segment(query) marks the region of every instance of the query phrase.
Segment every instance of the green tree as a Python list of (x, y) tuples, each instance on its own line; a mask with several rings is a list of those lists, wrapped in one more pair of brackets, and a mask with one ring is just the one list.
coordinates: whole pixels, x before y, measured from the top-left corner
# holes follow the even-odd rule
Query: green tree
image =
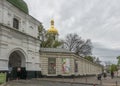
[(120, 65), (120, 56), (117, 57), (118, 61), (117, 65)]
[(84, 59), (86, 59), (91, 62), (93, 62), (97, 64), (100, 64), (101, 62), (97, 56), (97, 58), (92, 56), (85, 56)]
[(110, 70), (111, 72), (118, 71), (117, 66), (116, 64), (112, 64), (110, 67)]
[(45, 36), (47, 32), (41, 23), (38, 28), (38, 37), (40, 40), (41, 41), (45, 41)]
[(48, 48), (56, 48), (60, 46), (61, 44), (62, 46), (62, 41), (54, 40), (55, 39), (51, 36), (47, 36), (45, 41), (42, 41), (41, 46), (41, 47)]
[(85, 56), (84, 58), (91, 62), (94, 62), (95, 61), (95, 57), (89, 56)]
[(54, 36), (53, 35), (55, 34), (51, 34), (47, 33), (47, 32), (44, 28), (42, 24), (38, 27), (38, 33), (39, 31), (38, 35), (39, 34), (38, 38), (40, 39), (41, 43), (40, 42), (40, 47), (45, 48), (56, 48), (60, 46), (60, 44), (61, 46), (63, 42), (58, 40), (55, 40)]

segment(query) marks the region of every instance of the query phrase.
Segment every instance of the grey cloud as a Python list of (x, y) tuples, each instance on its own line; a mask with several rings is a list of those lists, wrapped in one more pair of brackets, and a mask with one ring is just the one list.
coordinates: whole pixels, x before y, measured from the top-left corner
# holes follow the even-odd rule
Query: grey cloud
[[(120, 28), (120, 0), (69, 0), (71, 1), (65, 0), (58, 0), (60, 1), (54, 0), (24, 0), (28, 3), (30, 11), (30, 14), (36, 18), (41, 21), (46, 29), (49, 28), (49, 23), (51, 18), (54, 18), (56, 27), (58, 30), (60, 34), (60, 38), (64, 38), (65, 35), (72, 32), (77, 33), (84, 38), (90, 38), (93, 42), (97, 42), (98, 44), (98, 45), (94, 45), (94, 48), (95, 52), (99, 52), (102, 56), (103, 54), (105, 55), (111, 53), (113, 50), (114, 55), (118, 55), (120, 51), (119, 52), (120, 46)], [(99, 48), (95, 48), (98, 47), (99, 46)], [(110, 58), (112, 58), (111, 56)], [(100, 46), (101, 45), (103, 46)]]
[(95, 57), (100, 57), (100, 61), (101, 59), (103, 63), (110, 61), (112, 63), (117, 63), (117, 61), (116, 57), (119, 56), (120, 56), (120, 49), (112, 49), (108, 48), (105, 46), (98, 43), (93, 43), (94, 46), (93, 51), (93, 55), (97, 56)]

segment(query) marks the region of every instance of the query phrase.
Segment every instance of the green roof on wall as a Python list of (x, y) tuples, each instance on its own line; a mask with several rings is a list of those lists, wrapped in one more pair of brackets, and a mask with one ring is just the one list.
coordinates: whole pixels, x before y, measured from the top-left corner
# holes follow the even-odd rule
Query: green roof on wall
[(24, 12), (28, 14), (29, 12), (27, 4), (22, 0), (6, 0), (9, 2)]

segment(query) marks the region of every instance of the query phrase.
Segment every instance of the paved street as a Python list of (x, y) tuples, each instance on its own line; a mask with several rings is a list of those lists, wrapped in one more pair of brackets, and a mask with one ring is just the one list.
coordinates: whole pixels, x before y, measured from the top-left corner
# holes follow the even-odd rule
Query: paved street
[[(49, 79), (49, 78), (44, 79), (44, 80), (48, 80), (48, 81), (74, 82), (74, 83), (98, 84), (98, 85), (101, 85), (102, 84), (102, 86), (116, 86), (117, 83), (117, 86), (120, 86), (120, 78), (115, 77), (115, 78), (111, 79), (111, 77), (108, 76), (107, 78), (104, 79), (103, 77), (101, 81), (100, 80), (97, 80), (97, 78), (96, 77), (84, 77), (85, 78), (65, 79), (63, 78), (63, 79)], [(38, 79), (41, 80), (41, 79)], [(42, 80), (43, 80), (43, 79)]]
[(59, 82), (45, 81), (40, 81), (42, 80), (36, 81), (34, 80), (30, 81), (32, 80), (28, 81), (14, 81), (7, 83), (8, 84), (4, 86), (93, 86), (93, 85), (79, 84), (77, 84), (65, 83)]
[[(96, 77), (86, 77), (88, 78), (83, 77), (85, 78), (80, 78), (70, 79), (66, 79), (58, 78), (60, 79), (56, 78), (58, 79), (54, 78), (43, 78), (39, 79), (25, 80), (21, 80), (11, 81), (9, 82), (5, 85), (4, 86), (120, 86), (120, 78), (117, 78), (117, 77), (113, 79), (112, 79), (109, 77), (108, 77), (105, 79), (102, 78), (102, 81), (97, 80)], [(117, 81), (117, 85), (116, 84)], [(95, 84), (97, 85), (94, 85)]]

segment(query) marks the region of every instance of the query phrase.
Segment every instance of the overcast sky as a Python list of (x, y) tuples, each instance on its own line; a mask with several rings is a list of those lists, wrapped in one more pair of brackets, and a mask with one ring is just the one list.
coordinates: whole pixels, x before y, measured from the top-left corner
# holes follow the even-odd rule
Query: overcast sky
[(45, 28), (48, 29), (50, 24), (50, 20), (53, 18), (55, 21), (55, 26), (58, 30), (60, 35), (60, 38), (64, 38), (66, 34), (71, 33), (78, 33), (82, 38), (87, 39), (91, 39), (93, 43), (93, 55), (99, 57), (103, 62), (110, 61), (113, 63), (116, 63), (117, 61), (116, 57), (119, 55), (120, 55), (120, 0), (25, 0), (27, 3), (29, 7), (29, 10), (30, 14), (41, 22), (42, 22)]

